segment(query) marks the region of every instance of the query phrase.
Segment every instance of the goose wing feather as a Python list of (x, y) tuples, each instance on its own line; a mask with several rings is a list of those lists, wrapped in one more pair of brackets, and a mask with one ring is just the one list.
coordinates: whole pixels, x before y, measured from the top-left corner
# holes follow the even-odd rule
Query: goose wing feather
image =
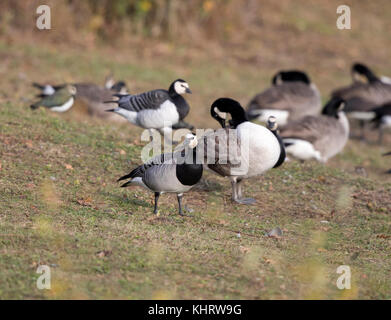
[(158, 109), (165, 101), (170, 99), (168, 91), (164, 90), (154, 90), (143, 93), (135, 95), (124, 95), (120, 96), (116, 102), (119, 107), (131, 111), (138, 112), (142, 110), (151, 109)]
[(249, 111), (256, 109), (267, 109), (290, 110), (298, 108), (307, 108), (308, 104), (317, 105), (319, 100), (312, 88), (305, 84), (298, 82), (294, 82), (292, 83), (283, 83), (279, 85), (273, 86), (267, 89), (263, 92), (255, 96), (250, 103), (249, 107)]
[(237, 136), (236, 130), (228, 129), (220, 129), (213, 132), (206, 133), (201, 140), (198, 147), (203, 151), (204, 163), (213, 171), (222, 176), (230, 176), (232, 172), (232, 169), (240, 167), (241, 161), (241, 154), (240, 141)]

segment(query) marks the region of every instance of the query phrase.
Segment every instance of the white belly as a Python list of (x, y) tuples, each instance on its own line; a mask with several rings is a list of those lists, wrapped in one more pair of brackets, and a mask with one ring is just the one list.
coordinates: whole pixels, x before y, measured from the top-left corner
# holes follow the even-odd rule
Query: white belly
[(137, 113), (137, 121), (139, 125), (145, 128), (151, 128), (158, 129), (166, 127), (170, 127), (179, 121), (179, 115), (175, 105), (170, 101), (168, 100), (162, 104), (159, 109), (154, 110), (152, 109), (148, 110), (143, 110)]
[(51, 107), (50, 110), (57, 112), (65, 112), (69, 110), (73, 105), (74, 101), (74, 99), (72, 96), (67, 102), (60, 106)]
[(286, 147), (285, 148), (286, 152), (296, 158), (302, 160), (306, 160), (315, 159), (319, 161), (321, 161), (321, 155), (319, 151), (315, 150), (314, 146), (309, 142), (301, 139), (283, 139), (284, 143), (290, 143), (290, 145)]
[(386, 115), (388, 116), (383, 116), (382, 119), (382, 127), (387, 128), (391, 128), (391, 116), (390, 116)]
[(375, 117), (375, 113), (371, 111), (366, 112), (364, 111), (357, 111), (348, 113), (349, 117), (359, 120), (367, 120), (367, 121), (371, 120)]
[[(240, 170), (237, 171), (235, 175), (246, 177), (257, 176), (274, 167), (278, 160), (281, 152), (281, 149), (278, 140), (270, 130), (262, 126), (249, 122), (245, 122), (237, 127), (239, 137), (241, 144), (241, 163)], [(235, 173), (236, 169), (232, 172)]]

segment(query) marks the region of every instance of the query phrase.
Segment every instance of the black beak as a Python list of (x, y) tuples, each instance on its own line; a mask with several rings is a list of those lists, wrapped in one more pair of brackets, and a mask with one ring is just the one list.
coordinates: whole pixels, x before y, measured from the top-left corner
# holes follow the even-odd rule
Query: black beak
[(225, 119), (221, 118), (218, 120), (220, 124), (222, 127), (222, 128), (226, 128), (226, 123)]
[(189, 94), (192, 94), (192, 91), (188, 88), (186, 88), (185, 92)]

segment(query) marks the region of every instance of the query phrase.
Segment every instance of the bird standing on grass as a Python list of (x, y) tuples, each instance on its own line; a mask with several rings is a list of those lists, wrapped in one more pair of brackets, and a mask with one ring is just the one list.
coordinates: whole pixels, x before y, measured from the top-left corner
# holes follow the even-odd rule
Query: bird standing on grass
[[(241, 105), (235, 100), (227, 98), (219, 98), (211, 105), (211, 114), (214, 119), (220, 123), (223, 128), (210, 133), (206, 133), (200, 143), (204, 150), (204, 162), (207, 167), (215, 173), (223, 177), (227, 177), (231, 180), (232, 190), (232, 200), (241, 204), (253, 204), (256, 199), (248, 198), (243, 198), (241, 185), (244, 179), (260, 175), (272, 168), (276, 168), (284, 162), (285, 156), (284, 146), (277, 131), (277, 125), (275, 117), (269, 117), (268, 124), (268, 128), (249, 122), (245, 112)], [(227, 128), (225, 121), (227, 112), (232, 117)]]
[(108, 111), (116, 113), (127, 119), (131, 123), (140, 127), (151, 130), (154, 129), (159, 130), (161, 134), (167, 133), (170, 134), (172, 130), (172, 127), (176, 125), (186, 117), (190, 108), (188, 104), (182, 95), (186, 93), (191, 93), (188, 83), (181, 79), (176, 79), (170, 86), (168, 90), (160, 89), (150, 91), (135, 95), (113, 95), (118, 97), (118, 101), (108, 101), (111, 103), (118, 103), (117, 107)]
[(43, 96), (41, 100), (31, 105), (31, 109), (36, 109), (41, 106), (48, 108), (52, 111), (59, 112), (65, 112), (69, 110), (73, 106), (75, 97), (77, 90), (73, 85), (65, 85), (65, 86), (57, 90), (51, 95)]
[(166, 193), (176, 193), (179, 207), (179, 214), (183, 216), (182, 203), (183, 193), (188, 191), (196, 184), (200, 181), (203, 171), (203, 164), (196, 164), (196, 147), (198, 143), (197, 137), (191, 134), (187, 134), (184, 143), (184, 149), (180, 152), (173, 153), (170, 158), (167, 153), (156, 157), (136, 168), (127, 175), (122, 177), (117, 181), (132, 179), (120, 186), (127, 187), (132, 185), (141, 186), (155, 193), (154, 215), (158, 213), (158, 200), (161, 194)]

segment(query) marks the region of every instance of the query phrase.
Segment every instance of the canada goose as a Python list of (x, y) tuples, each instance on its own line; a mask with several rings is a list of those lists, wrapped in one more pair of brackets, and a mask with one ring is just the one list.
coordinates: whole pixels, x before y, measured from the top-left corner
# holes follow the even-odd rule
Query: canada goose
[(186, 117), (189, 111), (189, 106), (185, 99), (180, 95), (187, 93), (191, 93), (188, 83), (181, 79), (176, 79), (170, 86), (168, 90), (160, 89), (150, 91), (135, 95), (116, 95), (119, 99), (115, 101), (108, 101), (117, 103), (118, 107), (106, 111), (114, 112), (125, 118), (131, 123), (146, 129), (157, 129), (163, 134), (166, 132), (171, 132), (173, 126)]
[(315, 84), (311, 82), (307, 74), (300, 71), (293, 70), (289, 71), (280, 71), (272, 78), (272, 86), (254, 97), (250, 102), (247, 109), (247, 114), (250, 120), (256, 119), (265, 123), (271, 114), (276, 117), (277, 124), (281, 126), (285, 125), (289, 121), (296, 120), (306, 115), (312, 115), (319, 114), (321, 107), (321, 103), (320, 94)]
[(117, 180), (119, 181), (127, 179), (132, 179), (120, 186), (125, 187), (132, 185), (142, 186), (147, 189), (155, 193), (155, 200), (154, 213), (158, 213), (158, 199), (162, 193), (176, 193), (179, 207), (179, 214), (183, 216), (182, 205), (181, 204), (183, 193), (188, 191), (196, 184), (200, 181), (203, 171), (203, 164), (196, 164), (196, 147), (198, 143), (197, 137), (191, 134), (187, 134), (184, 143), (185, 148), (180, 153), (181, 157), (180, 161), (174, 153), (171, 159), (166, 160), (166, 154), (156, 157), (135, 169), (127, 175), (126, 175)]
[(39, 101), (31, 105), (31, 109), (36, 109), (41, 106), (48, 108), (53, 111), (58, 112), (65, 112), (69, 110), (73, 106), (74, 102), (74, 98), (76, 93), (76, 88), (71, 85), (65, 85), (64, 87), (56, 91), (51, 95), (45, 96)]
[(308, 116), (290, 123), (282, 129), (280, 134), (283, 140), (287, 153), (298, 159), (303, 160), (315, 159), (324, 163), (330, 158), (334, 156), (342, 150), (348, 140), (349, 132), (349, 123), (343, 110), (344, 106), (344, 100), (337, 98), (332, 98), (325, 106), (320, 116)]
[(375, 118), (371, 121), (375, 123), (375, 127), (379, 129), (379, 134), (378, 143), (381, 144), (383, 139), (383, 135), (384, 129), (391, 128), (391, 100), (390, 102), (383, 105), (372, 110), (375, 114)]
[[(232, 186), (232, 200), (241, 204), (251, 204), (255, 202), (255, 199), (242, 197), (242, 189), (241, 184), (244, 179), (260, 175), (268, 170), (279, 166), (284, 162), (285, 156), (285, 152), (283, 144), (278, 134), (276, 120), (274, 117), (270, 117), (268, 123), (269, 128), (249, 122), (245, 112), (241, 105), (235, 100), (228, 98), (219, 98), (211, 105), (211, 114), (214, 119), (220, 123), (223, 128), (212, 132), (206, 133), (200, 142), (199, 148), (203, 151), (204, 163), (211, 170), (221, 176), (230, 178)], [(232, 117), (227, 128), (225, 122), (225, 114), (229, 113)]]
[(364, 138), (365, 122), (372, 120), (375, 116), (373, 109), (377, 106), (379, 106), (387, 102), (391, 101), (391, 84), (381, 80), (375, 73), (366, 66), (360, 63), (355, 63), (352, 67), (352, 73), (353, 83), (349, 86), (332, 91), (332, 97), (340, 98), (346, 101), (345, 110), (346, 114), (351, 118), (359, 121), (361, 130), (361, 138)]

